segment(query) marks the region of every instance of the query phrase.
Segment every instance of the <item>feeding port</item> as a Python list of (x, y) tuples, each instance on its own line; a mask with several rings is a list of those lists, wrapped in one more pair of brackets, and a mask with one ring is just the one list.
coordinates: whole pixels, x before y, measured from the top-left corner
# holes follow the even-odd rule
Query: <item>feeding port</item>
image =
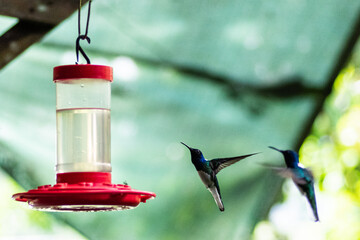
[(136, 207), (139, 203), (155, 197), (155, 193), (131, 189), (129, 185), (111, 183), (111, 118), (110, 112), (112, 67), (88, 64), (84, 65), (69, 65), (54, 67), (54, 81), (56, 85), (56, 106), (57, 142), (56, 185), (47, 185), (41, 186), (28, 192), (15, 194), (13, 198), (18, 201), (26, 202), (34, 209), (50, 211), (100, 211), (123, 210)]

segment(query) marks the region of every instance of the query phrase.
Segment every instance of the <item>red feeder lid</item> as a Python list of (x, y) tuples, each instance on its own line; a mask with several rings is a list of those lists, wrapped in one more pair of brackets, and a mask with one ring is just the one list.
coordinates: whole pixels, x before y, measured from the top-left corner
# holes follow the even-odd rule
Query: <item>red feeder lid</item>
[[(140, 201), (144, 203), (149, 199), (156, 197), (154, 193), (150, 192), (135, 190), (128, 185), (120, 184), (112, 184), (108, 182), (102, 183), (96, 181), (97, 175), (99, 175), (99, 179), (104, 178), (107, 173), (85, 173), (84, 176), (88, 179), (95, 179), (95, 182), (88, 182), (68, 183), (64, 182), (58, 183), (53, 186), (49, 185), (40, 186), (36, 189), (30, 190), (26, 192), (14, 194), (13, 197), (16, 201), (27, 202), (33, 208), (38, 210), (53, 211), (105, 211), (124, 210), (133, 208), (139, 205)], [(69, 179), (74, 179), (74, 172), (69, 175), (60, 177), (62, 180)]]
[(74, 65), (66, 65), (54, 67), (53, 74), (53, 78), (54, 82), (59, 81), (71, 79), (90, 78), (102, 79), (107, 80), (111, 82), (113, 81), (113, 71), (112, 67), (108, 66), (101, 65), (83, 64), (78, 64)]

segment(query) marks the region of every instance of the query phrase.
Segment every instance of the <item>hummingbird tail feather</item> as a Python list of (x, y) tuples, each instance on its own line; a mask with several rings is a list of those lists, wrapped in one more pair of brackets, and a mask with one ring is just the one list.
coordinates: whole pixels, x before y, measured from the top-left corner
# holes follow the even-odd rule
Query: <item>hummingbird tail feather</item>
[(219, 208), (220, 211), (224, 211), (224, 206), (220, 195), (216, 187), (211, 187), (213, 188), (208, 188), (212, 195), (216, 203)]
[(318, 222), (319, 220), (318, 211), (317, 213), (317, 208), (316, 203), (314, 198), (314, 203), (310, 203), (311, 205), (312, 210), (315, 218), (315, 222)]
[(316, 200), (314, 191), (312, 191), (312, 194), (308, 193), (307, 191), (306, 196), (306, 197), (308, 201), (313, 212), (315, 218), (315, 222), (318, 222), (319, 220), (319, 218), (317, 208)]

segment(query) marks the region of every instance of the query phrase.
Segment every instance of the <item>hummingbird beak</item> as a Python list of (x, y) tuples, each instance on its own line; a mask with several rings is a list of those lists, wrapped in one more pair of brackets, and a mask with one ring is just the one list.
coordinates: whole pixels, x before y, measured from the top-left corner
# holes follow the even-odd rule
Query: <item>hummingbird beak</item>
[(280, 150), (274, 147), (270, 146), (268, 147), (279, 152), (284, 153), (284, 151), (282, 150)]
[(193, 149), (184, 143), (182, 141), (181, 144), (182, 144), (188, 148), (189, 150)]

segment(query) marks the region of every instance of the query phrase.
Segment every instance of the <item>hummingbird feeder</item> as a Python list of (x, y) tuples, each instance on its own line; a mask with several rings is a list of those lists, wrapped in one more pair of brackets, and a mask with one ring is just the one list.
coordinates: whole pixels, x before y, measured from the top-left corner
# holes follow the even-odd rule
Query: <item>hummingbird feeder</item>
[(78, 61), (78, 50), (83, 55), (88, 64), (63, 65), (54, 68), (53, 80), (56, 85), (56, 108), (57, 144), (56, 185), (44, 185), (26, 192), (14, 194), (13, 198), (18, 201), (28, 203), (30, 207), (37, 210), (52, 211), (104, 211), (123, 210), (137, 207), (139, 203), (155, 197), (155, 193), (135, 190), (126, 184), (112, 184), (111, 179), (111, 155), (110, 114), (111, 84), (113, 77), (112, 66), (92, 65), (84, 52), (80, 47), (79, 40), (86, 40), (90, 42), (89, 36), (79, 34), (76, 44)]
[(111, 67), (99, 65), (84, 64), (80, 65), (67, 65), (54, 67), (54, 81), (56, 85), (56, 109), (57, 131), (57, 147), (56, 184), (40, 186), (27, 192), (14, 194), (13, 198), (18, 201), (26, 202), (34, 209), (50, 211), (100, 211), (123, 210), (133, 208), (151, 198), (155, 197), (155, 193), (135, 190), (128, 185), (111, 183), (110, 136), (110, 97), (111, 93), (110, 84), (113, 80)]

